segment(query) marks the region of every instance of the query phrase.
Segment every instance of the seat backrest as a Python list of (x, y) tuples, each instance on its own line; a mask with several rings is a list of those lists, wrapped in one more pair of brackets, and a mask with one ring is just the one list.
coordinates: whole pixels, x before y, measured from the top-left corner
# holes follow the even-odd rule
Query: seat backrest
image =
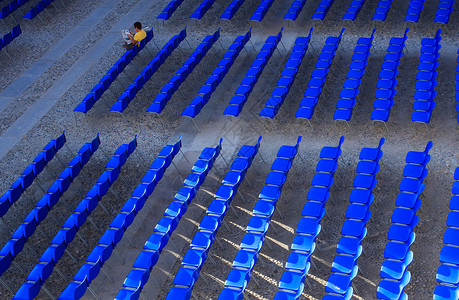
[(279, 43), (282, 38), (282, 33), (284, 29), (284, 28), (283, 26), (278, 34), (277, 33), (276, 40), (276, 44)]
[(345, 30), (344, 26), (341, 31), (339, 36), (338, 37), (339, 41), (340, 41)]
[(297, 140), (297, 142), (295, 146), (295, 147), (298, 151), (299, 143), (301, 142), (302, 138), (302, 136), (299, 136)]
[(134, 138), (128, 145), (128, 152), (127, 150), (128, 155), (129, 155), (133, 153), (137, 146), (137, 136), (136, 134)]
[(344, 140), (345, 140), (344, 136), (341, 136), (338, 147), (340, 150), (342, 143), (343, 145)]
[(45, 5), (44, 0), (43, 0), (39, 2), (36, 7), (37, 7), (37, 13), (38, 13), (42, 12), (45, 8)]
[(9, 6), (4, 6), (1, 11), (0, 19), (4, 19), (5, 18), (10, 14), (10, 10)]
[(11, 32), (10, 32), (6, 34), (5, 34), (2, 40), (4, 46), (6, 46), (11, 43), (12, 39), (13, 39), (12, 36)]
[(371, 35), (370, 40), (373, 41), (375, 32), (376, 32), (376, 28), (374, 28)]
[(187, 34), (186, 29), (186, 25), (185, 27), (182, 31), (181, 30), (179, 34), (182, 41), (183, 40), (186, 38)]
[(408, 29), (407, 27), (404, 33), (404, 36), (403, 37), (405, 41), (407, 39), (407, 35), (409, 31), (409, 27)]
[[(426, 146), (426, 148), (424, 152), (427, 154), (428, 154), (428, 153), (433, 146), (433, 142), (431, 141), (429, 141)], [(435, 106), (435, 102), (433, 102), (433, 106)]]
[(17, 0), (12, 0), (14, 1), (11, 1), (9, 6), (10, 10), (11, 14), (12, 13), (16, 10), (18, 9), (18, 4)]
[(256, 152), (258, 152), (258, 148), (259, 149), (262, 138), (262, 136), (259, 136), (257, 143), (255, 144), (255, 148)]
[(54, 140), (54, 145), (56, 150), (60, 150), (62, 148), (66, 141), (65, 132), (65, 130), (64, 130), (61, 136), (60, 136)]
[(383, 136), (380, 140), (378, 147), (378, 150), (381, 150), (381, 148), (385, 141), (385, 139)]

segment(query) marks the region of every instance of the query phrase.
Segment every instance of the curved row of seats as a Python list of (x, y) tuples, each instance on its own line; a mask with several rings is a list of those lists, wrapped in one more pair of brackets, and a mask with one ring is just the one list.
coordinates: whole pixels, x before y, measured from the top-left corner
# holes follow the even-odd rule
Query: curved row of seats
[(7, 55), (10, 56), (7, 51), (6, 48), (12, 41), (22, 34), (22, 31), (19, 24), (18, 24), (9, 32), (7, 33), (1, 38), (0, 43), (0, 50), (5, 49), (4, 51), (6, 51)]
[(272, 5), (274, 1), (275, 0), (262, 0), (258, 6), (255, 11), (250, 18), (251, 21), (256, 21), (260, 22), (262, 21)]
[(12, 262), (22, 250), (28, 240), (34, 233), (37, 228), (59, 201), (64, 193), (66, 192), (75, 178), (79, 175), (81, 170), (88, 162), (93, 154), (98, 148), (100, 143), (99, 134), (92, 142), (86, 143), (82, 146), (77, 155), (69, 162), (67, 167), (62, 171), (57, 180), (50, 186), (45, 195), (41, 198), (30, 212), (24, 219), (21, 225), (19, 225), (10, 238), (0, 251), (0, 276), (4, 274), (8, 269)]
[(387, 15), (391, 7), (393, 0), (379, 0), (374, 14), (372, 18), (372, 20), (377, 21), (385, 21), (387, 17)]
[[(136, 136), (135, 139), (128, 144), (123, 144), (117, 149), (112, 157), (105, 166), (105, 169), (98, 179), (96, 183), (88, 192), (76, 207), (73, 213), (67, 218), (62, 227), (50, 242), (50, 246), (45, 250), (34, 267), (30, 272), (25, 281), (20, 287), (12, 299), (34, 299), (39, 293), (41, 288), (52, 273), (54, 268), (61, 258), (66, 250), (77, 234), (79, 230), (85, 223), (90, 214), (97, 206), (102, 198), (108, 191), (112, 184), (116, 181), (120, 174), (121, 168), (125, 163), (128, 157), (135, 151), (137, 145)], [(112, 243), (118, 234), (118, 231), (107, 231), (101, 238), (102, 243), (104, 244), (92, 258), (99, 260), (106, 251), (111, 251)]]
[[(26, 13), (23, 17), (23, 18), (28, 19), (32, 19), (34, 18), (47, 8), (50, 5), (55, 1), (53, 0), (40, 0), (35, 6), (31, 8), (31, 10)], [(62, 6), (63, 4), (61, 0)], [(19, 3), (20, 0), (18, 0)]]
[(238, 152), (236, 157), (225, 176), (211, 203), (209, 205), (205, 215), (200, 222), (198, 229), (190, 243), (190, 247), (184, 256), (181, 264), (182, 266), (176, 274), (172, 283), (173, 287), (169, 291), (166, 298), (170, 300), (181, 299), (190, 299), (193, 287), (208, 256), (211, 247), (216, 238), (217, 233), (224, 221), (224, 216), (230, 207), (231, 203), (244, 179), (246, 174), (257, 154), (260, 146), (261, 135), (255, 145), (243, 145)]
[(440, 255), (440, 264), (437, 270), (436, 277), (438, 284), (435, 289), (433, 298), (434, 300), (459, 299), (459, 236), (459, 168), (456, 168), (454, 175), (454, 182), (452, 188), (452, 195), (449, 205), (450, 212), (448, 214), (446, 222), (446, 229), (443, 238), (443, 246)]
[(365, 1), (366, 0), (353, 0), (350, 5), (343, 17), (344, 21), (345, 20), (355, 21)]
[(235, 95), (231, 99), (223, 114), (233, 116), (239, 116), (253, 89), (264, 70), (265, 67), (268, 63), (274, 52), (277, 48), (278, 43), (281, 41), (282, 36), (282, 32), (284, 28), (282, 27), (279, 33), (275, 36), (269, 36), (260, 50), (248, 71), (246, 72), (245, 76), (239, 86), (235, 92)]
[(166, 60), (180, 44), (186, 37), (186, 27), (178, 34), (173, 36), (162, 48), (134, 80), (125, 90), (120, 96), (110, 109), (110, 111), (123, 112), (134, 98), (137, 94), (156, 72)]
[(222, 19), (231, 20), (236, 13), (244, 2), (246, 0), (233, 0), (225, 10), (220, 17), (220, 19)]
[(353, 182), (353, 189), (349, 198), (349, 204), (346, 211), (345, 218), (341, 231), (341, 237), (338, 243), (337, 250), (337, 256), (334, 258), (331, 269), (332, 274), (328, 278), (325, 288), (326, 295), (321, 299), (328, 300), (339, 298), (349, 300), (352, 298), (353, 292), (352, 282), (357, 275), (359, 269), (357, 265), (357, 261), (363, 251), (361, 244), (367, 233), (366, 223), (370, 220), (371, 216), (370, 206), (374, 200), (373, 190), (377, 183), (376, 176), (380, 168), (379, 160), (384, 156), (381, 148), (384, 143), (385, 139), (381, 138), (378, 148), (363, 148), (360, 153), (359, 158), (359, 162), (356, 169), (356, 175)]
[(183, 2), (185, 0), (173, 0), (168, 3), (168, 4), (158, 16), (157, 19), (159, 19), (168, 20), (176, 10)]
[(399, 187), (400, 192), (397, 197), (391, 219), (391, 225), (388, 232), (388, 241), (384, 250), (384, 261), (382, 265), (380, 274), (382, 279), (379, 283), (377, 289), (377, 299), (407, 299), (404, 289), (410, 280), (411, 274), (407, 269), (413, 258), (413, 254), (409, 247), (414, 243), (415, 237), (414, 229), (419, 222), (419, 218), (416, 214), (422, 203), (420, 196), (424, 189), (424, 185), (423, 181), (428, 173), (426, 167), (430, 159), (429, 151), (432, 147), (432, 142), (428, 142), (425, 150), (421, 152), (413, 151), (409, 151), (406, 156), (406, 164), (403, 171), (403, 178)]
[(289, 56), (280, 77), (277, 82), (276, 86), (272, 92), (270, 97), (267, 101), (258, 116), (272, 118), (273, 118), (277, 115), (278, 111), (286, 98), (293, 84), (303, 59), (308, 49), (313, 27), (311, 27), (309, 35), (305, 37), (298, 37), (295, 41), (292, 51)]
[(216, 0), (203, 0), (196, 10), (194, 11), (190, 17), (191, 19), (195, 19), (200, 20), (204, 15), (211, 7), (215, 1)]
[(62, 135), (57, 138), (50, 141), (43, 149), (26, 169), (22, 172), (20, 176), (10, 187), (7, 192), (0, 197), (0, 218), (4, 216), (12, 205), (17, 201), (26, 190), (27, 188), (31, 186), (35, 179), (44, 169), (47, 165), (56, 155), (66, 142), (65, 130)]
[(206, 36), (200, 44), (199, 44), (195, 50), (179, 69), (176, 72), (161, 90), (159, 94), (155, 98), (152, 104), (148, 107), (147, 112), (151, 112), (155, 113), (160, 114), (165, 107), (172, 96), (179, 88), (182, 83), (186, 80), (188, 76), (201, 61), (206, 55), (220, 36), (220, 27), (214, 34)]
[(314, 19), (322, 21), (326, 16), (331, 6), (334, 2), (334, 0), (321, 0), (312, 17), (313, 21)]
[(424, 4), (425, 0), (410, 0), (409, 6), (404, 20), (417, 23), (419, 20), (420, 14), (424, 7)]
[(407, 27), (403, 37), (392, 37), (390, 40), (386, 55), (385, 55), (378, 78), (378, 81), (376, 87), (375, 99), (371, 116), (371, 120), (375, 121), (388, 122), (392, 106), (394, 105), (394, 98), (397, 92), (396, 88), (398, 81), (396, 78), (399, 72), (398, 69), (400, 61), (403, 56), (403, 52), (406, 47), (405, 44), (409, 30)]
[(327, 37), (324, 45), (316, 63), (307, 87), (295, 116), (297, 118), (301, 118), (309, 120), (311, 119), (325, 84), (327, 76), (340, 43), (345, 29), (343, 28), (341, 31), (339, 36), (335, 37)]
[(181, 115), (186, 116), (191, 118), (195, 118), (199, 114), (202, 109), (208, 102), (212, 94), (223, 80), (244, 47), (251, 37), (251, 29), (244, 35), (238, 36), (232, 44), (225, 53), (215, 69), (210, 76), (199, 90), (197, 95), (184, 110)]
[(182, 186), (165, 212), (162, 218), (155, 227), (153, 234), (149, 238), (134, 263), (132, 269), (127, 276), (123, 284), (122, 288), (118, 293), (115, 299), (137, 299), (148, 280), (152, 269), (157, 262), (161, 253), (173, 232), (176, 228), (191, 202), (195, 197), (200, 187), (205, 180), (207, 175), (214, 165), (215, 160), (220, 155), (222, 139), (215, 148), (208, 147), (203, 150), (192, 168), (191, 172), (184, 181)]
[(301, 214), (301, 218), (297, 225), (294, 238), (290, 247), (291, 251), (286, 261), (284, 271), (278, 285), (278, 291), (274, 298), (275, 300), (288, 299), (298, 299), (304, 291), (304, 282), (308, 282), (306, 277), (309, 271), (311, 263), (314, 264), (311, 258), (316, 246), (316, 239), (321, 231), (321, 227), (320, 223), (325, 214), (325, 205), (330, 196), (330, 190), (334, 182), (334, 175), (338, 165), (338, 160), (341, 155), (341, 146), (344, 141), (344, 137), (341, 137), (337, 147), (323, 147), (320, 152), (320, 158), (316, 167), (316, 173), (312, 180), (311, 186), (306, 197), (306, 202), (303, 207)]
[(21, 7), (28, 2), (30, 1), (28, 0), (12, 0), (9, 4), (2, 7), (0, 11), (0, 19), (2, 19), (2, 20), (6, 18), (11, 14), (12, 14)]
[[(448, 24), (453, 9), (454, 0), (440, 0), (436, 13), (434, 21), (437, 23)], [(410, 0), (409, 6), (404, 21), (417, 23), (423, 8), (425, 0)], [(373, 16), (371, 20), (384, 22), (387, 18), (388, 13), (391, 7), (393, 0), (379, 0)], [(350, 4), (343, 16), (342, 19), (346, 20), (355, 21), (366, 0), (353, 0)], [(307, 0), (294, 0), (283, 18), (285, 20), (296, 21), (301, 12)], [(250, 18), (251, 21), (256, 21), (261, 22), (274, 2), (273, 0), (262, 0)], [(332, 5), (335, 0), (321, 0), (312, 17), (312, 19), (323, 21)], [(245, 1), (246, 0), (232, 0), (220, 17), (220, 19), (231, 20)], [(159, 19), (168, 20), (180, 5), (182, 4), (183, 0), (172, 0), (157, 17)], [(200, 20), (210, 8), (215, 0), (204, 0), (189, 18)], [(16, 0), (19, 1), (26, 1), (24, 0)]]
[(136, 217), (143, 207), (146, 201), (162, 178), (167, 168), (171, 165), (174, 158), (181, 149), (181, 136), (178, 141), (174, 144), (164, 146), (146, 173), (141, 180), (139, 185), (135, 188), (130, 197), (110, 224), (109, 227), (102, 236), (87, 258), (85, 262), (76, 273), (72, 280), (66, 287), (59, 297), (62, 300), (70, 300), (81, 299), (84, 295), (88, 288), (94, 296), (96, 294), (90, 287), (91, 282), (98, 276), (105, 263), (110, 257), (113, 251), (121, 240), (125, 232), (134, 221)]
[(288, 10), (285, 16), (284, 15), (284, 20), (287, 20), (296, 21), (296, 20), (301, 12), (306, 2), (306, 0), (294, 0)]
[(283, 186), (287, 179), (288, 173), (293, 163), (299, 147), (302, 137), (299, 136), (297, 142), (294, 146), (285, 145), (281, 146), (273, 163), (264, 185), (259, 195), (259, 199), (255, 205), (250, 219), (246, 228), (246, 232), (240, 244), (240, 249), (236, 255), (232, 265), (232, 268), (226, 279), (224, 287), (219, 296), (218, 300), (233, 299), (241, 299), (249, 282), (267, 233), (269, 229), (272, 217), (276, 209), (276, 205), (281, 195)]
[(423, 38), (421, 41), (421, 49), (420, 62), (418, 66), (418, 71), (416, 77), (415, 93), (414, 97), (415, 101), (413, 104), (413, 112), (411, 118), (412, 122), (418, 122), (426, 124), (431, 122), (431, 114), (436, 105), (434, 99), (437, 93), (435, 89), (437, 82), (436, 78), (438, 74), (436, 70), (439, 64), (438, 60), (440, 56), (439, 51), (441, 47), (440, 43), (441, 39), (441, 29), (438, 29), (435, 38)]
[(144, 49), (147, 43), (152, 40), (153, 36), (153, 29), (146, 32), (147, 33), (146, 38), (141, 41), (138, 45), (134, 46), (132, 50), (129, 50), (124, 53), (107, 72), (95, 86), (91, 90), (78, 105), (73, 111), (80, 112), (86, 114), (102, 96), (108, 89), (112, 83), (116, 80), (118, 76), (122, 74), (125, 69), (130, 63), (135, 56), (143, 49)]
[(448, 24), (450, 17), (450, 16), (453, 11), (454, 10), (453, 5), (455, 1), (453, 0), (440, 0), (437, 9), (434, 21), (435, 22), (437, 23)]
[(347, 75), (341, 91), (339, 97), (333, 117), (334, 120), (351, 121), (353, 109), (356, 103), (356, 99), (358, 95), (360, 86), (362, 82), (362, 78), (365, 73), (365, 68), (368, 62), (376, 28), (374, 29), (371, 36), (367, 38), (362, 37), (358, 39), (351, 61)]

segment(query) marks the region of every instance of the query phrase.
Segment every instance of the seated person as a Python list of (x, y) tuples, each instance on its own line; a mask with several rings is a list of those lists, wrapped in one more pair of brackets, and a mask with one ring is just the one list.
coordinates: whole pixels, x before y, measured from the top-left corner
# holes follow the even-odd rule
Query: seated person
[(127, 50), (130, 50), (142, 40), (146, 37), (146, 33), (142, 28), (142, 26), (140, 22), (135, 22), (134, 25), (135, 33), (131, 32), (128, 35), (128, 36), (130, 40), (130, 44), (126, 43), (122, 46)]

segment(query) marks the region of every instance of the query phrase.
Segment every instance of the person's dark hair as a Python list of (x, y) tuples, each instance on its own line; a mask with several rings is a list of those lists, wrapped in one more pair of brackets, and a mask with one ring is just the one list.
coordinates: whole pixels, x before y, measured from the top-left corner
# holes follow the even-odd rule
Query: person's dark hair
[(134, 25), (135, 28), (142, 29), (142, 26), (140, 22), (135, 22)]

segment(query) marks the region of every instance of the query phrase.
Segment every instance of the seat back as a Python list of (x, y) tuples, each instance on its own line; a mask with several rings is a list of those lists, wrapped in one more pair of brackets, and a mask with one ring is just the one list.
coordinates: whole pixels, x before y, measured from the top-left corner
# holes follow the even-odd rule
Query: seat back
[(5, 34), (2, 40), (4, 46), (6, 46), (11, 43), (12, 39), (13, 41), (12, 33), (10, 32), (6, 34)]
[(9, 6), (4, 6), (1, 11), (0, 19), (4, 19), (5, 18), (10, 14), (10, 10)]

